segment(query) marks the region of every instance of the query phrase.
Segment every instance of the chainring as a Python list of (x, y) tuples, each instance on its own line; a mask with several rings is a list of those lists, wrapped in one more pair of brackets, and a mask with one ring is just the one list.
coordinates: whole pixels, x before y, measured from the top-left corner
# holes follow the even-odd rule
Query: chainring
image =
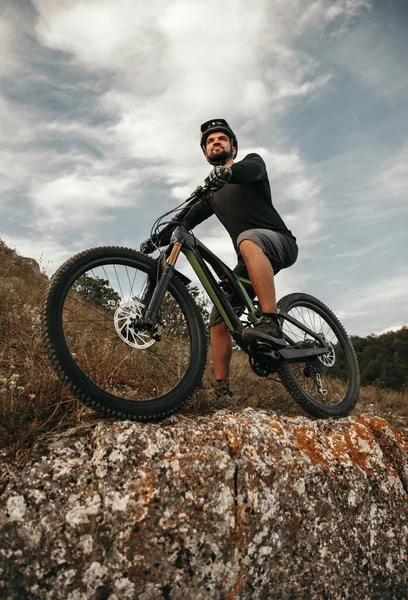
[(252, 356), (249, 356), (249, 363), (251, 368), (256, 375), (260, 377), (267, 377), (271, 374), (275, 373), (277, 371), (274, 368), (253, 358)]

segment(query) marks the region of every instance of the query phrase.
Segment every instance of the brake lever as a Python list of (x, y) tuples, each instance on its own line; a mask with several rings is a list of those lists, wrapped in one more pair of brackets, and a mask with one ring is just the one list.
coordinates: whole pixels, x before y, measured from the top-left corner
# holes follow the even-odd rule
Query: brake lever
[(185, 202), (187, 203), (193, 199), (198, 199), (202, 197), (210, 191), (210, 190), (207, 184), (203, 186), (198, 186), (191, 195)]

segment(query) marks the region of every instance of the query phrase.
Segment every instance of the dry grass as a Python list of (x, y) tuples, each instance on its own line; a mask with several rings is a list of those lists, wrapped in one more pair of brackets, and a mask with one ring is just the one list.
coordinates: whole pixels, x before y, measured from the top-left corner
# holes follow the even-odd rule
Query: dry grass
[[(239, 410), (249, 406), (255, 408), (267, 408), (282, 416), (307, 415), (294, 401), (281, 384), (268, 378), (261, 378), (254, 374), (249, 365), (248, 358), (243, 352), (235, 352), (233, 356), (231, 374), (231, 383), (230, 387), (233, 392), (233, 396), (228, 402), (228, 408)], [(379, 416), (387, 419), (392, 426), (402, 431), (408, 440), (408, 392), (397, 392), (393, 390), (387, 390), (371, 386), (361, 388), (359, 402), (353, 411), (352, 415), (360, 415)], [(203, 381), (203, 390), (199, 390), (195, 395), (186, 412), (197, 413), (210, 413), (226, 405), (211, 393), (212, 380), (211, 366), (208, 364)]]
[[(25, 448), (29, 448), (36, 439), (51, 432), (99, 418), (97, 414), (89, 410), (73, 397), (57, 377), (50, 366), (42, 346), (40, 322), (40, 308), (48, 281), (31, 259), (24, 259), (0, 242), (0, 445), (14, 455)], [(279, 382), (256, 376), (249, 367), (247, 356), (241, 352), (234, 352), (232, 364), (231, 388), (235, 395), (227, 403), (217, 400), (211, 390), (213, 382), (211, 364), (207, 366), (202, 386), (183, 410), (186, 415), (209, 414), (225, 406), (238, 411), (245, 407), (273, 409), (278, 415), (292, 416), (304, 414)], [(408, 392), (402, 393), (370, 387), (361, 389), (361, 399), (353, 414), (379, 415), (385, 418), (395, 427), (408, 434)]]
[(81, 409), (78, 402), (71, 396), (50, 367), (42, 345), (40, 322), (40, 308), (48, 281), (32, 259), (22, 259), (0, 241), (0, 442), (0, 446), (9, 446), (16, 452), (27, 442), (31, 442), (43, 432), (63, 425), (74, 418)]

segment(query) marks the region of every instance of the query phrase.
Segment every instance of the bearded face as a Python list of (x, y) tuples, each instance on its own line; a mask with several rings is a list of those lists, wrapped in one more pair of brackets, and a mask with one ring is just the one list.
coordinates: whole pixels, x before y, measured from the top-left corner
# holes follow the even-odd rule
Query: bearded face
[(222, 163), (229, 159), (233, 152), (230, 139), (224, 132), (214, 132), (209, 135), (206, 141), (206, 155), (209, 159), (217, 162)]

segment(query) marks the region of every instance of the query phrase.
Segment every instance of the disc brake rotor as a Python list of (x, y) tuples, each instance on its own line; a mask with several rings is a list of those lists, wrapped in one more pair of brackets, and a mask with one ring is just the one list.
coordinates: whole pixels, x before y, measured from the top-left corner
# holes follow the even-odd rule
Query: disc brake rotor
[(142, 329), (136, 326), (135, 323), (140, 322), (143, 316), (142, 311), (145, 305), (137, 300), (133, 300), (123, 304), (116, 309), (114, 317), (114, 321), (115, 329), (118, 335), (125, 343), (134, 348), (139, 349), (144, 349), (149, 347), (156, 342), (155, 341), (146, 329)]

